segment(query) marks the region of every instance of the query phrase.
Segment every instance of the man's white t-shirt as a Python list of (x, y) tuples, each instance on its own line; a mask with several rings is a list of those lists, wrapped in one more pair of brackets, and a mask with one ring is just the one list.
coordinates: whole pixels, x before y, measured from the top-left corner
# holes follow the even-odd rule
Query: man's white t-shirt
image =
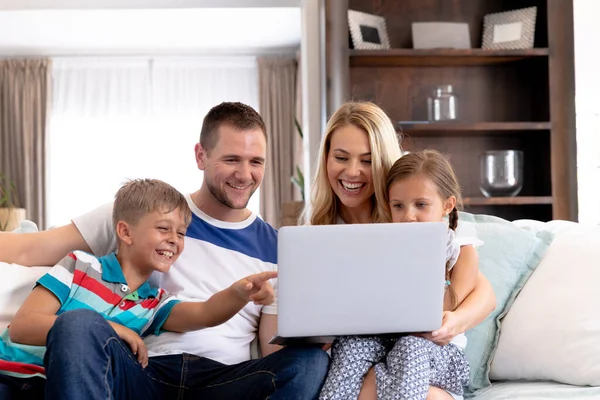
[[(193, 213), (192, 220), (185, 237), (185, 249), (167, 274), (154, 273), (153, 280), (159, 286), (184, 301), (205, 301), (213, 294), (228, 287), (236, 281), (246, 276), (260, 272), (277, 270), (277, 231), (254, 214), (244, 221), (237, 223), (223, 222), (210, 217), (197, 208), (188, 194), (186, 198)], [(277, 305), (260, 306), (249, 303), (237, 314), (221, 326), (185, 333), (165, 332), (159, 336), (149, 336), (145, 340), (150, 356), (170, 354), (190, 353), (227, 364), (234, 364), (250, 359), (250, 343), (255, 339), (261, 314), (277, 314)], [(101, 256), (116, 250), (116, 239), (112, 222), (112, 202), (74, 219), (74, 223), (95, 255)]]

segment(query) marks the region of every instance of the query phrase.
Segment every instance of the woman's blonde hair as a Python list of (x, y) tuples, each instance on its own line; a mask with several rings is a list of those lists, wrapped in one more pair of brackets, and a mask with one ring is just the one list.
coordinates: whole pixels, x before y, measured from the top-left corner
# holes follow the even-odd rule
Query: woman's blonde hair
[(328, 180), (327, 163), (332, 135), (337, 129), (351, 124), (364, 131), (368, 135), (371, 152), (371, 164), (374, 189), (372, 222), (386, 222), (390, 221), (389, 209), (386, 200), (386, 178), (389, 170), (393, 164), (402, 154), (401, 145), (401, 137), (396, 131), (390, 119), (381, 108), (371, 102), (346, 102), (330, 118), (320, 144), (317, 171), (311, 186), (311, 200), (312, 208), (309, 216), (306, 207), (300, 219), (312, 225), (322, 225), (335, 224), (339, 210), (339, 202)]

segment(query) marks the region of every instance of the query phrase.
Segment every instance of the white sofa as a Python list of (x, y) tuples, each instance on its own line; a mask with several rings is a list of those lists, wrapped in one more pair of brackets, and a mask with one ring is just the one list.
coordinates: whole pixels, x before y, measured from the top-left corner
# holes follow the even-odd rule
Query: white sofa
[(554, 237), (539, 263), (500, 321), (498, 344), (488, 361), (491, 387), (474, 397), (479, 400), (521, 399), (525, 400), (552, 399), (600, 399), (600, 227), (587, 227), (573, 222), (553, 221), (546, 223), (528, 220), (522, 220), (511, 223), (522, 229), (538, 233), (544, 231), (552, 233)]
[[(499, 301), (499, 307), (507, 306), (504, 310), (497, 309), (497, 324), (490, 324), (484, 339), (494, 339), (487, 343), (489, 354), (480, 351), (477, 342), (483, 336), (475, 334), (471, 336), (467, 351), (481, 352), (470, 357), (483, 357), (479, 366), (475, 365), (479, 378), (492, 379), (491, 387), (478, 388), (475, 398), (479, 400), (519, 399), (527, 400), (542, 399), (600, 399), (600, 378), (600, 227), (585, 227), (575, 223), (560, 221), (545, 223), (521, 220), (510, 223), (505, 221), (501, 229), (511, 228), (520, 233), (525, 232), (535, 235), (544, 232), (553, 235), (551, 243), (545, 247), (540, 261), (531, 267), (532, 273), (524, 280), (522, 290), (513, 292), (514, 301)], [(27, 268), (12, 264), (0, 263), (0, 329), (4, 329), (32, 287), (36, 279), (46, 271), (45, 267)], [(514, 271), (494, 271), (488, 276), (496, 288), (495, 278), (515, 280)], [(474, 223), (462, 222), (459, 234), (478, 235)], [(482, 247), (482, 268), (500, 268), (491, 260), (487, 260)], [(486, 238), (488, 242), (496, 240), (492, 223), (492, 234)]]

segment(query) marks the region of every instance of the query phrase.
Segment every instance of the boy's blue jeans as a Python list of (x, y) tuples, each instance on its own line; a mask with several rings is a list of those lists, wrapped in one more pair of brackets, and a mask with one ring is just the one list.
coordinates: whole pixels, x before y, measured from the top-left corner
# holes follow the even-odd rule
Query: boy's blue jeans
[(248, 361), (235, 365), (226, 365), (209, 359), (188, 354), (169, 355), (149, 358), (149, 366), (143, 369), (126, 343), (121, 340), (109, 324), (98, 313), (88, 310), (76, 310), (62, 314), (56, 321), (47, 338), (47, 352), (44, 360), (47, 374), (46, 399), (82, 399), (87, 400), (104, 398), (125, 399), (137, 398), (158, 399), (266, 399), (316, 399), (326, 376), (330, 357), (321, 349), (292, 347), (285, 348), (261, 359)]

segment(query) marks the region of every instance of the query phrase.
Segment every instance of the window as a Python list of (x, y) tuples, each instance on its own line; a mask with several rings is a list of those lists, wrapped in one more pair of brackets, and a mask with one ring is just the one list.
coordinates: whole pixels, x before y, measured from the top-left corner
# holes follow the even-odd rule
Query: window
[(600, 25), (597, 18), (600, 14), (600, 3), (595, 0), (574, 0), (575, 61), (576, 92), (577, 158), (579, 210), (579, 222), (600, 225), (600, 95), (600, 76), (597, 72), (600, 68), (600, 60), (597, 56), (597, 41), (600, 36)]
[[(54, 62), (54, 102), (48, 130), (48, 226), (58, 226), (67, 223), (74, 217), (112, 200), (117, 190), (126, 180), (134, 178), (156, 178), (166, 181), (184, 193), (196, 191), (202, 184), (202, 174), (195, 164), (194, 147), (198, 140), (203, 117), (211, 107), (223, 101), (240, 101), (257, 108), (258, 100), (257, 76), (255, 60), (248, 57), (238, 58), (206, 59), (59, 59)], [(257, 191), (250, 202), (249, 208), (258, 214), (259, 208), (259, 195)]]

